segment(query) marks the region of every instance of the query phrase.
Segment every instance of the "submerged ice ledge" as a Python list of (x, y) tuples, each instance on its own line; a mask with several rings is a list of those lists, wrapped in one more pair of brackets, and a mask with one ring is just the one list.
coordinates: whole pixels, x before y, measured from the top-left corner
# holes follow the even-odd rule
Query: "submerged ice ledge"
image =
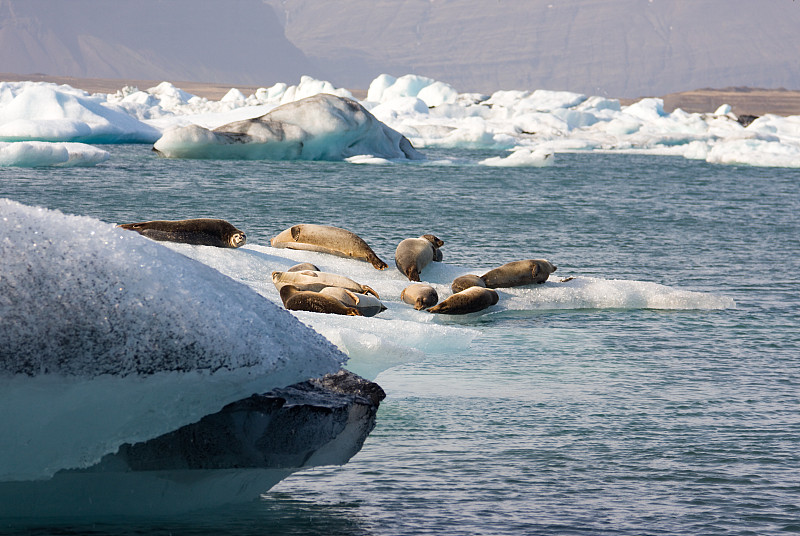
[(347, 371), (341, 372), (241, 399), (195, 422), (143, 442), (122, 444), (116, 452), (107, 454), (97, 463), (87, 468), (61, 470), (48, 480), (17, 482), (0, 482), (0, 517), (31, 518), (111, 515), (144, 516), (173, 514), (196, 509), (253, 500), (291, 473), (313, 466), (344, 464), (359, 451), (374, 426), (378, 407), (385, 395), (380, 387)]
[(0, 434), (0, 480), (24, 480), (48, 478), (60, 469), (90, 466), (123, 443), (147, 440), (217, 411), (221, 406), (247, 396), (339, 370), (348, 358), (312, 329), (241, 283), (141, 236), (100, 221), (0, 200), (0, 325), (3, 343), (0, 348), (0, 429), (14, 432)]
[[(291, 125), (282, 132), (253, 119), (267, 116), (275, 108), (321, 94), (352, 100), (351, 92), (305, 76), (298, 85), (277, 84), (246, 96), (234, 89), (218, 102), (186, 93), (166, 82), (149, 89), (124, 88), (114, 94), (90, 94), (65, 86), (30, 82), (0, 83), (0, 141), (76, 141), (96, 143), (152, 143), (165, 136), (159, 144), (166, 151), (207, 158), (335, 158), (357, 163), (384, 163), (413, 155), (396, 140), (408, 139), (414, 147), (477, 148), (510, 151), (507, 158), (490, 158), (479, 163), (494, 166), (538, 166), (552, 164), (552, 155), (559, 152), (594, 151), (676, 155), (717, 164), (800, 167), (800, 116), (784, 117), (769, 115), (740, 123), (728, 105), (707, 113), (664, 112), (662, 99), (646, 98), (625, 107), (618, 100), (563, 91), (498, 91), (491, 95), (460, 93), (446, 83), (414, 75), (394, 77), (382, 74), (371, 83), (366, 100), (358, 103), (378, 121), (381, 128), (352, 128), (319, 130), (320, 124), (353, 123), (356, 114), (328, 107), (325, 120), (310, 118), (292, 106), (291, 121), (285, 115), (276, 124)], [(393, 146), (387, 151), (384, 138), (389, 131)], [(236, 127), (214, 131), (233, 122)], [(265, 140), (279, 141), (267, 148)]]

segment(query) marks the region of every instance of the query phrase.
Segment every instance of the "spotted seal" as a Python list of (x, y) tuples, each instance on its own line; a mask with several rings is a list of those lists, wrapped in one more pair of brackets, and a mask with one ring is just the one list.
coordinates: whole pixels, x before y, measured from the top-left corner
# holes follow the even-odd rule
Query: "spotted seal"
[(385, 305), (378, 299), (373, 296), (360, 293), (356, 293), (341, 287), (325, 287), (319, 291), (320, 293), (337, 299), (345, 305), (356, 309), (360, 312), (362, 316), (371, 317), (387, 309)]
[(439, 249), (445, 243), (433, 234), (426, 234), (416, 238), (408, 238), (401, 241), (396, 248), (395, 257), (395, 264), (399, 271), (405, 275), (411, 281), (420, 282), (420, 273), (430, 262), (437, 261), (441, 261), (442, 257)]
[(167, 220), (159, 220), (117, 225), (121, 228), (134, 231), (153, 240), (212, 246), (226, 248), (238, 248), (246, 243), (246, 234), (227, 221), (221, 219), (199, 218), (173, 221)]
[(427, 311), (432, 313), (456, 315), (477, 312), (487, 308), (497, 303), (499, 299), (498, 293), (494, 290), (477, 286), (473, 286), (452, 295)]
[(309, 270), (312, 271), (320, 271), (318, 267), (310, 262), (305, 262), (294, 265), (286, 270), (288, 272), (297, 272)]
[(327, 225), (305, 224), (297, 224), (283, 231), (271, 239), (271, 247), (313, 251), (366, 261), (373, 265), (377, 269), (382, 270), (387, 268), (387, 264), (381, 260), (364, 240), (354, 233), (348, 230)]
[(487, 288), (505, 288), (533, 284), (540, 284), (545, 282), (548, 278), (550, 274), (556, 271), (557, 267), (546, 260), (540, 259), (531, 259), (511, 262), (489, 271), (481, 277)]
[(451, 289), (453, 293), (457, 293), (470, 287), (476, 286), (485, 288), (486, 284), (482, 278), (473, 274), (467, 274), (457, 277), (451, 284)]
[(280, 296), (286, 310), (304, 311), (352, 316), (362, 316), (361, 312), (355, 308), (346, 306), (342, 302), (335, 298), (318, 292), (301, 290), (291, 285), (285, 285), (280, 290)]
[(422, 310), (434, 306), (438, 301), (438, 294), (432, 286), (421, 283), (415, 283), (405, 288), (401, 293), (401, 300), (413, 306), (417, 310)]
[(357, 293), (370, 294), (379, 299), (378, 293), (368, 286), (360, 284), (349, 278), (336, 274), (325, 272), (307, 270), (296, 272), (288, 272), (274, 271), (271, 276), (273, 283), (280, 292), (281, 286), (290, 285), (294, 286), (300, 290), (319, 291), (326, 287), (340, 287)]

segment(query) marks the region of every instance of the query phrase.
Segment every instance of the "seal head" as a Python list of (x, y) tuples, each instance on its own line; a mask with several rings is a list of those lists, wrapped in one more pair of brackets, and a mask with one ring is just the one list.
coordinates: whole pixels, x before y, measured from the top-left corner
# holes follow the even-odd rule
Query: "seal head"
[(401, 300), (413, 306), (417, 310), (422, 310), (434, 306), (438, 301), (438, 294), (432, 286), (421, 283), (415, 283), (405, 288), (401, 293)]

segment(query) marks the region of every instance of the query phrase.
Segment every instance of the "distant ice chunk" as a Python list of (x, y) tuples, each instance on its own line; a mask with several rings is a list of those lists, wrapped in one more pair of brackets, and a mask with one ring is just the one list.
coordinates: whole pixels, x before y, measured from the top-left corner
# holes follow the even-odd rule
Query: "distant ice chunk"
[(386, 74), (382, 74), (371, 83), (368, 91), (367, 100), (381, 103), (404, 97), (414, 97), (420, 99), (429, 107), (434, 107), (446, 103), (455, 103), (458, 97), (457, 91), (448, 84), (425, 77), (416, 75), (406, 75), (396, 78)]
[(552, 153), (546, 151), (521, 147), (516, 149), (508, 157), (494, 157), (483, 160), (479, 163), (486, 166), (501, 167), (543, 167), (552, 165), (555, 161)]
[(789, 167), (800, 168), (800, 146), (791, 146), (776, 140), (768, 140), (752, 138), (748, 139), (736, 139), (719, 141), (708, 150), (705, 156), (705, 160), (710, 163), (721, 164), (740, 164), (767, 167)]
[(0, 480), (27, 480), (48, 477), (60, 469), (89, 466), (124, 442), (148, 440), (220, 409), (223, 405), (247, 396), (339, 370), (347, 357), (321, 336), (248, 287), (140, 235), (94, 220), (0, 199), (0, 408)]
[(0, 142), (0, 166), (11, 167), (37, 167), (48, 166), (71, 167), (89, 167), (105, 161), (111, 156), (107, 151), (99, 149), (90, 145), (78, 143), (55, 143), (31, 141), (29, 142), (14, 142), (8, 143)]
[(719, 106), (713, 115), (719, 115), (717, 116), (726, 115), (732, 113), (732, 107), (728, 104), (724, 104)]
[(376, 158), (395, 159), (423, 159), (404, 136), (380, 122), (362, 106), (353, 100), (328, 94), (319, 94), (280, 106), (260, 117), (227, 124), (211, 130), (195, 125), (169, 130), (155, 143), (154, 148), (166, 157), (190, 158), (266, 159), (285, 160), (297, 159), (310, 160), (340, 160), (359, 155), (369, 154)]
[(50, 84), (26, 82), (4, 91), (0, 88), (0, 141), (67, 141), (91, 143), (147, 143), (158, 139), (159, 131), (139, 121), (122, 109), (92, 97), (82, 96), (74, 90), (66, 91), (61, 87)]

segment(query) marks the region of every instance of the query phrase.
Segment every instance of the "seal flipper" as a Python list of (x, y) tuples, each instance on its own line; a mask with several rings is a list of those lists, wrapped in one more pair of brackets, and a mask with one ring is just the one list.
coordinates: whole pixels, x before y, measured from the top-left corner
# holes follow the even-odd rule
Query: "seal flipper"
[(366, 285), (362, 285), (362, 290), (364, 294), (372, 294), (375, 298), (380, 299), (380, 297), (377, 292), (368, 286)]
[(389, 266), (383, 261), (377, 257), (377, 255), (370, 251), (367, 256), (367, 260), (373, 265), (373, 267), (379, 270), (384, 270)]

